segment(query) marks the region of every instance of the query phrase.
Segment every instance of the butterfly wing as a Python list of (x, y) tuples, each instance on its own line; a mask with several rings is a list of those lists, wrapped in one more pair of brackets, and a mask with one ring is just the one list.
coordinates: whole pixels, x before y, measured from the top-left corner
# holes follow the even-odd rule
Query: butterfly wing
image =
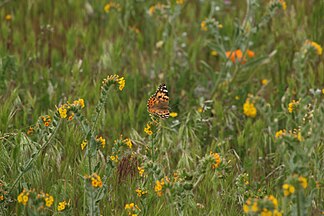
[(158, 116), (161, 118), (168, 118), (169, 116), (169, 100), (168, 91), (165, 84), (161, 84), (158, 88), (156, 92), (152, 95), (148, 101), (147, 105), (149, 114), (150, 113)]

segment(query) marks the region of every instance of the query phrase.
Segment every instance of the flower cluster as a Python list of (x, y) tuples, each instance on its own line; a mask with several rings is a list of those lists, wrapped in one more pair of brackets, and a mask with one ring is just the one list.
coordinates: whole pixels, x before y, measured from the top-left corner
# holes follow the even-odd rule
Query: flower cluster
[(137, 167), (139, 175), (142, 177), (143, 176), (145, 171), (143, 167)]
[(208, 31), (209, 29), (210, 28), (219, 29), (223, 28), (223, 25), (219, 23), (219, 22), (212, 18), (209, 18), (205, 19), (201, 22), (200, 27), (202, 31)]
[(48, 193), (44, 193), (42, 192), (38, 194), (37, 197), (39, 199), (44, 199), (45, 203), (45, 204), (47, 207), (51, 207), (54, 201), (54, 200), (53, 196), (49, 195)]
[(248, 117), (250, 117), (254, 118), (256, 116), (257, 112), (256, 107), (255, 109), (254, 103), (250, 101), (250, 98), (247, 98), (243, 106), (243, 110), (244, 114)]
[(118, 155), (111, 155), (110, 158), (110, 160), (116, 163), (118, 162)]
[(163, 193), (163, 186), (165, 185), (165, 181), (168, 181), (168, 178), (166, 177), (164, 178), (163, 178), (160, 180), (156, 180), (156, 182), (154, 188), (155, 191), (159, 197), (161, 197)]
[(81, 150), (84, 150), (87, 145), (88, 141), (87, 140), (83, 140), (81, 144), (80, 143), (81, 147)]
[(293, 100), (288, 104), (288, 112), (291, 113), (295, 110), (293, 109), (296, 109), (297, 105), (298, 107), (299, 101)]
[(323, 51), (322, 47), (317, 43), (313, 41), (308, 40), (307, 39), (305, 43), (306, 45), (306, 46), (310, 47), (316, 51), (317, 55), (321, 55)]
[(305, 139), (302, 136), (301, 131), (302, 130), (298, 129), (289, 130), (287, 133), (286, 129), (282, 129), (278, 131), (275, 134), (275, 136), (277, 139), (280, 138), (287, 136), (293, 137), (294, 138), (298, 140), (298, 141), (302, 141)]
[(297, 188), (298, 190), (305, 189), (308, 187), (308, 183), (306, 178), (303, 176), (293, 175), (292, 177), (288, 178), (287, 183), (286, 183), (282, 186), (283, 190), (284, 196), (287, 197), (293, 194)]
[(211, 165), (212, 169), (214, 169), (218, 168), (221, 162), (221, 159), (219, 154), (217, 153), (213, 153), (211, 150), (210, 154), (213, 158), (214, 159), (214, 163)]
[(144, 132), (149, 135), (152, 135), (153, 133), (153, 131), (151, 129), (151, 123), (147, 123), (145, 129), (144, 127)]
[(127, 145), (129, 149), (132, 149), (133, 143), (132, 145), (132, 141), (128, 138), (127, 138), (123, 140), (123, 144), (124, 143)]
[(129, 211), (128, 212), (128, 215), (135, 216), (137, 216), (141, 211), (139, 207), (133, 203), (130, 203), (125, 205), (125, 210)]
[(151, 17), (156, 11), (160, 11), (158, 12), (163, 13), (167, 7), (168, 6), (160, 3), (158, 3), (155, 5), (150, 6), (149, 11), (148, 9), (148, 13)]
[[(78, 100), (75, 100), (71, 105), (68, 101), (67, 103), (62, 105), (57, 109), (61, 118), (63, 119), (68, 117), (68, 120), (72, 120), (74, 117), (74, 112), (70, 109), (76, 108), (78, 109), (83, 108), (85, 107), (83, 98)], [(69, 114), (69, 118), (68, 116)]]
[(100, 188), (104, 185), (103, 184), (101, 178), (98, 174), (94, 173), (90, 176), (84, 176), (85, 179), (90, 181), (92, 186), (95, 188), (101, 187)]
[(25, 189), (18, 195), (17, 199), (18, 203), (20, 203), (26, 206), (27, 203), (29, 199), (29, 191), (26, 191)]
[(98, 137), (97, 135), (96, 140), (96, 142), (100, 143), (100, 144), (103, 149), (104, 147), (105, 149), (106, 141), (102, 136)]
[(48, 127), (50, 125), (51, 121), (51, 117), (48, 115), (44, 116), (41, 116), (42, 121), (45, 127)]
[(266, 198), (260, 199), (248, 199), (244, 205), (243, 206), (243, 211), (246, 213), (260, 214), (262, 216), (282, 216), (282, 211), (281, 213), (278, 209), (278, 200), (272, 195), (268, 196), (264, 197)]
[(134, 191), (136, 192), (138, 197), (142, 197), (142, 196), (147, 194), (149, 192), (147, 190), (139, 188), (138, 188)]
[(251, 58), (255, 56), (255, 53), (252, 51), (248, 49), (245, 54), (239, 49), (232, 51), (228, 51), (225, 53), (227, 58), (231, 60), (234, 64), (235, 63), (245, 64), (247, 61), (246, 57)]
[(105, 94), (107, 92), (110, 85), (113, 84), (118, 84), (118, 87), (121, 92), (125, 86), (126, 81), (125, 81), (124, 77), (119, 77), (119, 75), (115, 75), (117, 74), (113, 75), (110, 75), (102, 81), (102, 87), (101, 87)]
[(281, 187), (283, 188), (284, 196), (289, 196), (295, 192), (295, 187), (293, 185), (287, 184), (285, 184)]
[(65, 201), (61, 201), (63, 202), (59, 202), (57, 209), (59, 212), (65, 210), (67, 205), (69, 204)]
[(105, 3), (104, 10), (106, 13), (109, 13), (111, 9), (115, 9), (119, 11), (121, 10), (121, 8), (120, 4), (114, 2), (110, 2), (106, 4)]

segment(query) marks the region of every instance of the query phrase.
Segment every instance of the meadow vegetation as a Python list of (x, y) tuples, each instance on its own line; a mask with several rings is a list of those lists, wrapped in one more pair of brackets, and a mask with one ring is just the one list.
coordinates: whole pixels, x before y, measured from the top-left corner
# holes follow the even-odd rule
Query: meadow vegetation
[[(324, 68), (322, 48), (324, 44), (324, 0), (250, 0), (242, 1), (220, 0), (173, 0), (149, 1), (111, 0), (81, 1), (35, 0), (25, 1), (2, 0), (0, 6), (0, 215), (264, 215), (324, 215)], [(162, 119), (147, 112), (147, 101), (161, 83), (165, 83), (169, 93), (170, 118)]]

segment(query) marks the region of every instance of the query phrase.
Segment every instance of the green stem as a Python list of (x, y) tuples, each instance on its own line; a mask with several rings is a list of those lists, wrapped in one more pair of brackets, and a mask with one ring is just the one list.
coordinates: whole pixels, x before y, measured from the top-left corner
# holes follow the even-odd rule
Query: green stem
[(47, 141), (47, 142), (44, 143), (40, 149), (35, 152), (34, 153), (31, 159), (25, 164), (23, 169), (19, 174), (12, 185), (8, 193), (10, 194), (15, 186), (21, 178), (26, 172), (28, 168), (34, 161), (37, 157), (47, 146), (49, 144), (56, 133), (60, 125), (61, 121), (59, 121), (58, 124), (52, 133)]

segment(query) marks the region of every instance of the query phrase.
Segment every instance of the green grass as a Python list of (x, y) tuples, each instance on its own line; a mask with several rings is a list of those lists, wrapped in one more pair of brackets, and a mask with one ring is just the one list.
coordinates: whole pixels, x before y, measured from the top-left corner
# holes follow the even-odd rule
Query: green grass
[[(323, 191), (324, 156), (322, 124), (324, 120), (324, 72), (323, 55), (317, 55), (315, 49), (304, 41), (310, 40), (324, 46), (323, 1), (286, 0), (288, 9), (284, 10), (279, 6), (269, 9), (269, 1), (254, 0), (232, 1), (229, 5), (220, 0), (210, 1), (193, 1), (185, 0), (183, 5), (177, 5), (175, 1), (161, 1), (162, 9), (158, 8), (156, 1), (111, 1), (119, 4), (119, 9), (113, 8), (106, 14), (103, 7), (110, 1), (18, 1), (0, 1), (0, 198), (0, 215), (92, 215), (111, 215), (129, 215), (124, 205), (134, 202), (141, 210), (140, 215), (243, 215), (243, 203), (250, 199), (259, 198), (259, 208), (264, 207), (270, 209), (274, 206), (265, 200), (266, 196), (273, 195), (278, 199), (279, 209), (285, 215), (318, 215), (324, 212)], [(179, 113), (177, 117), (164, 120), (157, 119), (159, 125), (152, 125), (153, 136), (144, 133), (144, 129), (151, 120), (146, 107), (147, 100), (162, 82), (168, 86), (171, 112)], [(44, 203), (31, 196), (26, 207), (16, 200), (23, 188), (48, 193), (54, 197), (54, 204), (44, 210), (36, 210)], [(73, 121), (59, 118), (56, 107), (83, 97), (86, 108), (75, 110), (76, 115)], [(101, 94), (102, 80), (113, 73), (126, 79), (126, 87), (121, 92), (114, 81), (107, 94)], [(240, 49), (245, 53), (249, 49), (256, 53), (245, 64), (233, 63), (227, 58), (225, 52)], [(154, 190), (155, 182), (167, 175), (172, 181), (174, 172), (178, 172), (179, 178), (177, 183), (166, 183), (160, 198)], [(104, 186), (94, 190), (83, 177), (94, 172), (100, 175)], [(248, 97), (257, 109), (256, 117), (245, 116), (243, 106)], [(221, 164), (216, 170), (211, 169), (212, 158), (209, 151), (218, 153), (221, 157)], [(295, 186), (296, 190), (292, 195), (285, 197), (282, 187), (285, 183)], [(134, 148), (130, 149), (120, 142), (114, 143), (122, 135), (132, 140)], [(52, 121), (50, 129), (45, 127), (38, 117), (50, 114)], [(99, 148), (94, 140), (97, 134), (106, 139), (106, 148)], [(57, 212), (57, 204), (65, 199), (70, 205), (62, 212)], [(143, 186), (149, 193), (139, 198), (134, 190)], [(297, 180), (301, 175), (307, 179), (308, 185), (305, 190)], [(299, 100), (292, 113), (288, 113), (288, 104), (293, 100)], [(92, 120), (98, 104), (102, 106), (96, 124)], [(29, 127), (35, 127), (38, 121), (40, 129), (31, 135), (27, 134)], [(136, 173), (120, 180), (121, 170)], [(139, 177), (137, 166), (145, 167), (145, 177)], [(89, 139), (86, 150), (81, 151), (80, 144), (85, 139)], [(286, 135), (276, 138), (276, 131), (287, 129)], [(111, 162), (110, 156), (118, 154), (119, 163)], [(206, 20), (208, 31), (201, 30), (201, 23)], [(156, 5), (154, 13), (149, 16), (149, 7)], [(267, 85), (261, 85), (262, 78), (269, 81)], [(210, 54), (214, 49), (219, 53), (216, 57)], [(24, 167), (32, 157), (31, 167)], [(128, 155), (132, 155), (134, 161), (129, 162)], [(98, 102), (107, 96), (105, 103)], [(295, 134), (288, 131), (299, 129)], [(13, 17), (6, 21), (6, 15)], [(94, 127), (83, 129), (85, 125)], [(298, 140), (298, 131), (302, 137)]]

